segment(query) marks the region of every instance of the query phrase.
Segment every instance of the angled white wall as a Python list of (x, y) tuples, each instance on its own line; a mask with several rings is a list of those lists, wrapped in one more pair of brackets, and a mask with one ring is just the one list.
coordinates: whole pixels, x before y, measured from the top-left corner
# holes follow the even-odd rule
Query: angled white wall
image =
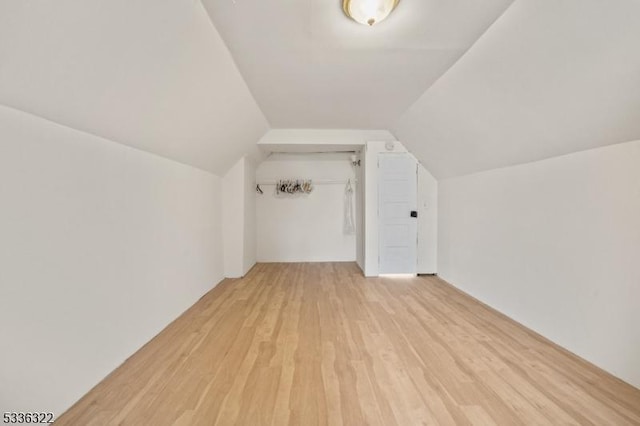
[(392, 128), (395, 135), (439, 179), (533, 161), (606, 145), (630, 141), (640, 138), (640, 2), (632, 0), (516, 0), (458, 62), (454, 65), (409, 108)]
[(640, 292), (640, 140), (567, 155), (538, 162), (494, 170), (467, 176), (439, 181), (439, 275), (451, 283), (564, 347), (640, 388), (640, 312), (638, 306)]
[(0, 7), (0, 104), (7, 105), (80, 130), (122, 143), (215, 173), (221, 176), (240, 158), (248, 152), (268, 128), (268, 124), (237, 68), (228, 50), (201, 3), (197, 1), (112, 0), (107, 3), (99, 0), (61, 0), (54, 2), (37, 0), (26, 2), (2, 1)]
[(222, 180), (222, 206), (224, 245), (224, 273), (227, 278), (236, 278), (244, 276), (253, 266), (256, 262), (255, 207), (255, 166), (252, 159), (245, 156), (238, 161), (226, 174)]
[(207, 172), (61, 126), (21, 112), (0, 106), (0, 309), (0, 339), (3, 343), (0, 352), (0, 411), (51, 411), (59, 415), (223, 278), (220, 178)]

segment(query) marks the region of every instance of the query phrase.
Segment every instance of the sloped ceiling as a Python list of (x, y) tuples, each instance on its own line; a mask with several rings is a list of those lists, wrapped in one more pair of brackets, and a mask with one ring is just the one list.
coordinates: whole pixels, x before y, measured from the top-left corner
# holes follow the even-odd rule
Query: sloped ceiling
[(389, 129), (440, 179), (549, 157), (640, 138), (640, 0), (515, 0), (403, 0), (389, 19), (370, 29), (343, 17), (339, 1), (311, 0), (134, 0), (56, 0), (0, 1), (0, 104), (222, 175), (241, 155), (257, 151), (257, 142), (268, 128)]
[(58, 0), (54, 1), (34, 0), (15, 1), (3, 0), (0, 4), (0, 103), (62, 124), (220, 174), (254, 146), (268, 128), (268, 124), (237, 69), (227, 49), (199, 1), (167, 0)]
[(392, 128), (396, 135), (439, 179), (542, 159), (605, 145), (640, 139), (640, 0), (517, 0), (505, 13), (452, 68), (419, 98)]
[(342, 13), (340, 0), (202, 0), (212, 19), (224, 39), (261, 108), (274, 128), (327, 128), (374, 129), (387, 128), (439, 77), (461, 56), (510, 4), (513, 0), (402, 0), (388, 19), (371, 28), (353, 22)]

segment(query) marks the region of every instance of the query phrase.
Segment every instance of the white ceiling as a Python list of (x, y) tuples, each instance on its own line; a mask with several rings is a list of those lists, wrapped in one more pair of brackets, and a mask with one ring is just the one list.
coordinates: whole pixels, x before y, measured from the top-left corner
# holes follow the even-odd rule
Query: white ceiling
[(0, 0), (0, 104), (219, 174), (224, 173), (240, 156), (257, 151), (257, 142), (269, 127), (294, 129), (267, 132), (260, 144), (356, 144), (373, 137), (362, 130), (294, 130), (303, 128), (390, 129), (439, 179), (535, 160), (614, 143), (640, 139), (640, 0), (515, 0), (410, 0), (403, 0), (389, 19), (371, 28), (354, 23), (342, 14), (339, 0), (140, 0), (56, 0)]
[(268, 128), (268, 124), (234, 64), (228, 51), (199, 1), (169, 0), (55, 0), (0, 0), (0, 103), (81, 130), (220, 174), (252, 148)]
[(395, 137), (388, 131), (382, 130), (338, 129), (271, 129), (258, 141), (258, 146), (263, 153), (318, 153), (352, 151), (361, 151), (367, 141), (396, 141)]
[(353, 22), (344, 15), (339, 0), (202, 0), (213, 21), (225, 41), (254, 96), (273, 127), (322, 128), (387, 128), (439, 77), (453, 64), (510, 4), (512, 0), (402, 0), (394, 13), (385, 21), (371, 28)]
[(396, 135), (426, 166), (438, 179), (542, 159), (600, 146), (640, 139), (640, 0), (517, 0), (507, 11), (465, 55), (405, 113), (392, 129)]

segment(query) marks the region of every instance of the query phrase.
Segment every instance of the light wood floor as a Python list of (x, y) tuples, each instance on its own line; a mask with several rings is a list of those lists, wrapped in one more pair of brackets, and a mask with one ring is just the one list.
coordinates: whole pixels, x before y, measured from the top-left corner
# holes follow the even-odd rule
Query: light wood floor
[(433, 276), (408, 279), (364, 279), (354, 263), (326, 263), (322, 264), (259, 264), (242, 280), (225, 280), (103, 381), (57, 421), (57, 425), (127, 424), (132, 425), (378, 425), (467, 424), (490, 425), (548, 424), (613, 425), (640, 424), (640, 391), (552, 344), (527, 329), (492, 310)]

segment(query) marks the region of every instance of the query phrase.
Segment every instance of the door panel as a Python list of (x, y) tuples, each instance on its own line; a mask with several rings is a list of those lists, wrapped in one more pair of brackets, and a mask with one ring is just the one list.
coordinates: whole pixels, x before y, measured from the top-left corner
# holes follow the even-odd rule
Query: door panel
[(405, 217), (407, 210), (411, 210), (411, 206), (406, 202), (390, 202), (380, 207), (380, 217), (383, 219), (400, 219)]
[(417, 210), (417, 198), (416, 163), (414, 158), (408, 153), (380, 153), (378, 162), (379, 170), (378, 196), (379, 228), (379, 274), (400, 273), (415, 274), (417, 262), (417, 219), (410, 216), (412, 210)]

